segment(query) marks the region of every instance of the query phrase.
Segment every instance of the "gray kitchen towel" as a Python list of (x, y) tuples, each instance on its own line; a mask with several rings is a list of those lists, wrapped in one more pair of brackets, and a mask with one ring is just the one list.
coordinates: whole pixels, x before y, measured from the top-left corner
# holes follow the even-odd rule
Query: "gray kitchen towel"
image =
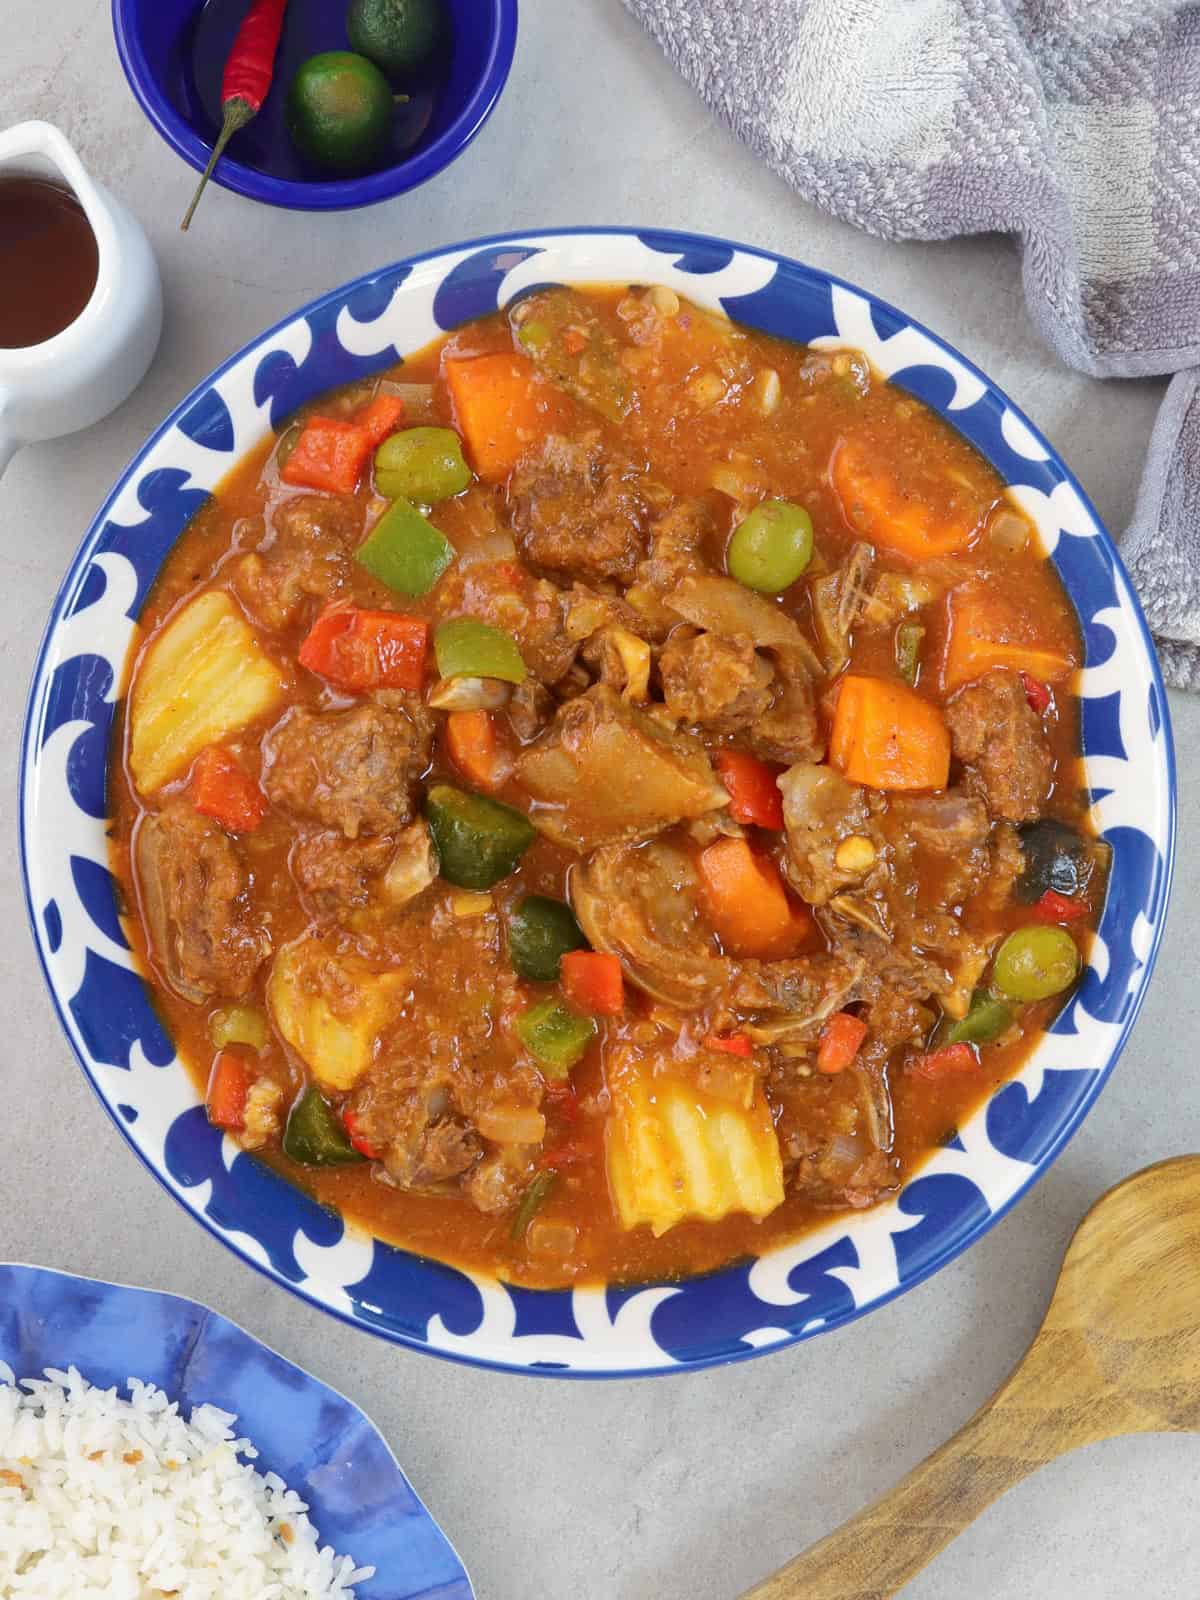
[(1135, 515), (1121, 545), (1154, 631), (1168, 682), (1200, 689), (1200, 386), (1195, 368), (1200, 367), (1200, 4), (1176, 0), (624, 0), (712, 109), (809, 201), (882, 237), (932, 239), (986, 231), (1013, 232), (1022, 243), (1026, 297), (1037, 326), (1064, 362), (1098, 377), (1174, 374), (1156, 427)]

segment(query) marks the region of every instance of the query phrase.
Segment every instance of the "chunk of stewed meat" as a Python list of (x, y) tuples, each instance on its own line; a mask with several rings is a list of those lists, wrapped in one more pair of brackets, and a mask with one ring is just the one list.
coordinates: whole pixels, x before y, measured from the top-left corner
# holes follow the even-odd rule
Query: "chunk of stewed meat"
[(1054, 774), (1054, 760), (1041, 719), (1030, 706), (1017, 674), (997, 669), (957, 692), (945, 710), (955, 758), (965, 765), (965, 787), (984, 799), (992, 816), (1014, 822), (1032, 821), (1040, 816), (1051, 790)]
[(637, 572), (638, 582), (664, 595), (673, 588), (689, 573), (705, 565), (702, 555), (704, 544), (713, 535), (715, 524), (713, 515), (707, 503), (701, 500), (682, 500), (675, 503), (656, 520), (651, 530), (649, 553)]
[(453, 1117), (444, 1117), (428, 1123), (413, 1139), (392, 1138), (383, 1161), (389, 1175), (400, 1187), (415, 1189), (436, 1187), (459, 1177), (473, 1166), (480, 1157), (481, 1145), (471, 1129)]
[(456, 1113), (453, 1098), (454, 1074), (448, 1063), (392, 1058), (374, 1073), (369, 1083), (354, 1097), (355, 1134), (378, 1156), (389, 1179), (402, 1189), (426, 1189), (456, 1180), (480, 1158), (482, 1146), (470, 1127)]
[(285, 500), (274, 512), (270, 529), (232, 567), (234, 589), (249, 612), (267, 628), (278, 631), (292, 625), (309, 603), (331, 600), (347, 587), (350, 572), (349, 559), (362, 534), (361, 514), (355, 501), (337, 497), (304, 494)]
[(187, 1000), (197, 1004), (215, 996), (238, 997), (247, 993), (270, 948), (269, 937), (250, 906), (248, 873), (235, 842), (214, 822), (198, 814), (185, 797), (175, 797), (158, 814), (146, 814), (137, 827), (134, 843), (134, 866), (152, 956), (173, 988)]
[(309, 911), (320, 920), (367, 905), (370, 900), (374, 881), (388, 865), (395, 847), (394, 837), (385, 834), (349, 839), (339, 830), (324, 829), (306, 832), (297, 839), (290, 856), (290, 867)]
[[(788, 853), (783, 865), (786, 875), (800, 896), (811, 905), (825, 905), (836, 893), (861, 881), (878, 855), (877, 835), (866, 791), (829, 767), (806, 761), (792, 766), (780, 779)], [(862, 841), (857, 850), (838, 852), (847, 839)]]
[(753, 752), (765, 760), (784, 763), (820, 760), (825, 748), (818, 721), (815, 688), (804, 657), (784, 650), (773, 650), (765, 653), (774, 664), (773, 698), (767, 710), (747, 726), (746, 740)]
[(290, 813), (340, 831), (347, 839), (388, 832), (404, 825), (414, 815), (414, 785), (429, 760), (429, 733), (420, 714), (366, 703), (347, 711), (319, 713), (300, 708), (290, 711), (264, 739), (263, 785), (273, 804)]
[(756, 652), (752, 639), (744, 637), (729, 639), (683, 626), (673, 632), (662, 652), (659, 663), (664, 697), (669, 711), (683, 722), (704, 727), (718, 736), (740, 733), (768, 712), (774, 696), (774, 672), (770, 664)]
[(608, 579), (629, 583), (643, 554), (647, 507), (637, 488), (637, 474), (632, 467), (611, 461), (602, 448), (598, 432), (571, 439), (552, 434), (546, 440), (539, 455), (518, 468), (510, 488), (512, 523), (522, 555), (534, 567), (553, 574), (592, 581)]

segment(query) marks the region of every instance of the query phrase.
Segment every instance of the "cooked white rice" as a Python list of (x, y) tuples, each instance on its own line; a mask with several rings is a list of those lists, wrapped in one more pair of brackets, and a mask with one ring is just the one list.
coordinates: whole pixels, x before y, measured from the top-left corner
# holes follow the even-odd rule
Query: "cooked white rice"
[(304, 1502), (274, 1473), (260, 1474), (248, 1463), (258, 1455), (248, 1440), (233, 1436), (234, 1415), (207, 1404), (196, 1407), (186, 1422), (161, 1390), (130, 1377), (128, 1400), (92, 1386), (73, 1368), (16, 1384), (11, 1370), (0, 1361), (0, 1600), (161, 1600), (165, 1594), (180, 1600), (353, 1600), (353, 1585), (374, 1575), (319, 1543)]

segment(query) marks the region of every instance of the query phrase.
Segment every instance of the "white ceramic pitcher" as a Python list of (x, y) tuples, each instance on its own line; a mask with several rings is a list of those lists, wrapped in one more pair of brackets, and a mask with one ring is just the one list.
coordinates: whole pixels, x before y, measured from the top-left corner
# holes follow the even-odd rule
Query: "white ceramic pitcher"
[(127, 210), (88, 175), (70, 143), (58, 129), (43, 121), (28, 121), (0, 134), (0, 175), (21, 174), (61, 182), (74, 193), (94, 233), (98, 254), (98, 275), (92, 296), (75, 321), (51, 338), (34, 346), (0, 349), (0, 474), (20, 445), (68, 434), (98, 421), (126, 399), (145, 374), (159, 341), (162, 317), (162, 294), (157, 266), (144, 231)]

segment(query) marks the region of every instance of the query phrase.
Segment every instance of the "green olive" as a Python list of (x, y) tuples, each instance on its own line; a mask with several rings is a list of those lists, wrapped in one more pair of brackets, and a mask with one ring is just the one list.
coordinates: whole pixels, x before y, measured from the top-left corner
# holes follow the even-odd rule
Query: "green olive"
[(993, 980), (994, 986), (1013, 1000), (1028, 1002), (1045, 999), (1063, 992), (1076, 980), (1080, 965), (1079, 951), (1070, 933), (1062, 927), (1045, 925), (1029, 925), (1016, 930), (1005, 939), (995, 958)]
[(375, 484), (379, 493), (389, 499), (403, 498), (428, 505), (444, 500), (465, 490), (471, 482), (471, 472), (463, 457), (460, 437), (451, 429), (423, 426), (393, 434), (378, 447), (375, 456)]
[(805, 508), (784, 500), (768, 500), (755, 507), (735, 529), (728, 548), (727, 563), (729, 573), (740, 582), (760, 592), (772, 594), (780, 593), (796, 581), (808, 566), (813, 550), (813, 529), (811, 517)]

